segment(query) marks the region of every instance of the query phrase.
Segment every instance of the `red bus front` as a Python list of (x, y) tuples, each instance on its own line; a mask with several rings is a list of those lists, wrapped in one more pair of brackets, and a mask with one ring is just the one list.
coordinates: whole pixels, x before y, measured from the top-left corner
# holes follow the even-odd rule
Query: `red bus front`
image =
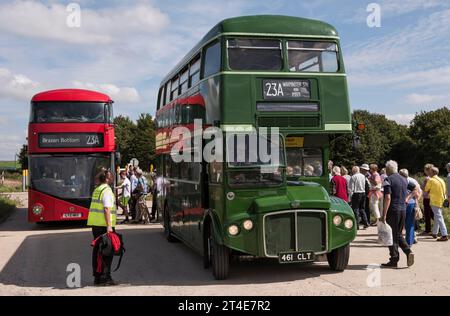
[(87, 220), (91, 197), (95, 184), (95, 175), (103, 168), (114, 170), (115, 144), (112, 105), (112, 101), (108, 96), (95, 92), (83, 90), (68, 89), (45, 92), (37, 95), (32, 99), (28, 132), (28, 144), (30, 179), (28, 218), (29, 222), (39, 222)]

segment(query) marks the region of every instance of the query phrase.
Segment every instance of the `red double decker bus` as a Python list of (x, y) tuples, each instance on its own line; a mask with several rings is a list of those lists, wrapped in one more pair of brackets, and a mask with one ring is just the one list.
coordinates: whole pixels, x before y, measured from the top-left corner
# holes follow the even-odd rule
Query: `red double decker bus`
[(30, 120), (28, 131), (28, 146), (30, 177), (28, 221), (33, 222), (40, 222), (86, 220), (88, 216), (88, 211), (95, 182), (95, 175), (103, 168), (114, 170), (116, 145), (113, 121), (113, 101), (107, 95), (92, 91), (72, 89), (64, 89), (40, 93), (34, 96), (31, 102)]

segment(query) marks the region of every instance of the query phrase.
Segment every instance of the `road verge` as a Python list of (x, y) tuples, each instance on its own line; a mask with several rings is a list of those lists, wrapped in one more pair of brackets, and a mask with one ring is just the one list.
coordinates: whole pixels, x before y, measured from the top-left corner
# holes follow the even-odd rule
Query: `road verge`
[(6, 195), (0, 195), (0, 223), (4, 222), (12, 213), (15, 209), (17, 203), (8, 196)]

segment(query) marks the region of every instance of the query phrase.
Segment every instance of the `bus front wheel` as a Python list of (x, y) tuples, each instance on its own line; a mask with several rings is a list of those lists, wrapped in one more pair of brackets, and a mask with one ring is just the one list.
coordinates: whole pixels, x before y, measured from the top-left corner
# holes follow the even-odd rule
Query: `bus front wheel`
[[(209, 262), (211, 266), (213, 271), (213, 275), (216, 280), (226, 280), (229, 274), (230, 260), (230, 253), (228, 248), (222, 245), (218, 244), (214, 236), (214, 233), (212, 225), (209, 225), (209, 231), (207, 241), (207, 254), (206, 254), (209, 258)], [(205, 267), (209, 265), (205, 265)]]
[(347, 268), (349, 260), (350, 254), (350, 245), (346, 245), (346, 246), (333, 250), (331, 253), (327, 254), (327, 257), (330, 268), (332, 271), (341, 272), (345, 270)]
[(165, 207), (164, 212), (164, 233), (166, 237), (167, 241), (172, 243), (177, 241), (177, 240), (173, 235), (171, 231), (170, 224), (170, 216), (167, 207)]

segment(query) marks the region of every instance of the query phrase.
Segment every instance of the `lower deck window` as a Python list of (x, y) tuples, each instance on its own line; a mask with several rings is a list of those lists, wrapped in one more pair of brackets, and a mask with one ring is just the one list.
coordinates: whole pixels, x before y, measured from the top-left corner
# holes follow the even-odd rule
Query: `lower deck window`
[(286, 172), (288, 177), (321, 177), (323, 174), (323, 154), (322, 149), (314, 149), (292, 148), (286, 148), (287, 158), (287, 167)]

